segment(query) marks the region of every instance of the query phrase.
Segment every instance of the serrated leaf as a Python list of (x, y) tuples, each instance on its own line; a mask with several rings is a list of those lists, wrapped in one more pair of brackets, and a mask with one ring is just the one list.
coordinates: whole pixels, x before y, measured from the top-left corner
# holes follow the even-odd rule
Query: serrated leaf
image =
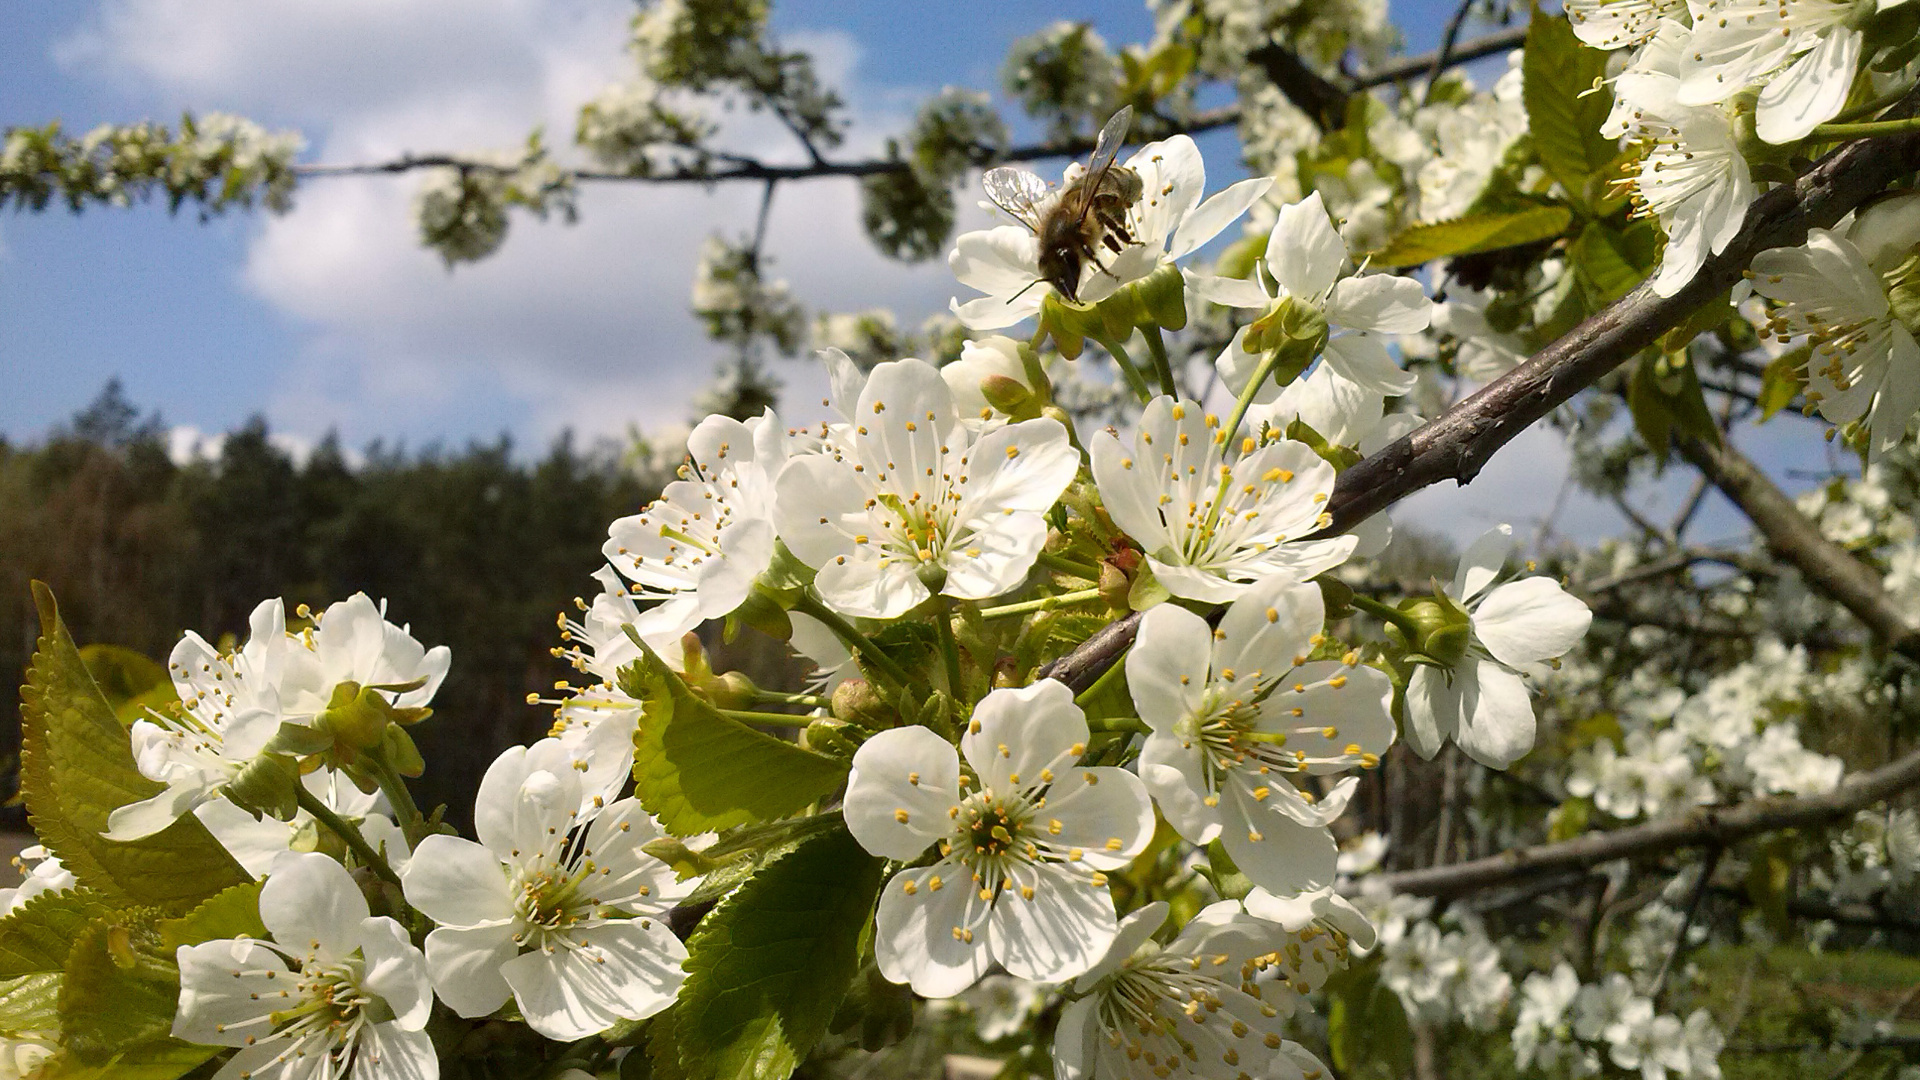
[(136, 651), (115, 645), (91, 644), (79, 649), (83, 663), (120, 721), (129, 725), (148, 711), (179, 699), (162, 664)]
[(177, 967), (158, 929), (162, 913), (156, 908), (129, 908), (94, 921), (77, 938), (69, 955), (59, 1003), (65, 1047), (82, 1063), (98, 1064), (140, 1045), (168, 1038), (179, 992)]
[(0, 978), (63, 970), (74, 941), (94, 919), (108, 915), (113, 908), (97, 894), (87, 890), (69, 890), (57, 893), (43, 893), (0, 920)]
[(1804, 390), (1807, 378), (1805, 366), (1811, 355), (1811, 346), (1803, 345), (1780, 355), (1770, 362), (1764, 370), (1758, 400), (1761, 411), (1760, 422), (1764, 422), (1788, 405)]
[(1563, 233), (1572, 219), (1572, 211), (1560, 206), (1536, 205), (1525, 209), (1465, 217), (1443, 222), (1412, 226), (1396, 235), (1385, 248), (1372, 256), (1371, 264), (1382, 267), (1403, 267), (1420, 265), (1433, 260), (1500, 249), (1555, 238)]
[(249, 879), (242, 869), (196, 818), (188, 815), (157, 835), (126, 844), (101, 837), (112, 809), (155, 795), (162, 786), (143, 777), (135, 767), (128, 735), (87, 670), (60, 616), (53, 596), (44, 584), (33, 583), (43, 631), (22, 692), (22, 746), (21, 791), (36, 833), (84, 887), (100, 891), (107, 899), (183, 912), (222, 889)]
[(621, 672), (622, 688), (644, 704), (635, 740), (636, 795), (669, 833), (686, 836), (787, 816), (832, 793), (844, 781), (849, 765), (755, 730), (719, 714), (650, 651)]
[(1606, 72), (1607, 54), (1580, 42), (1566, 17), (1536, 8), (1528, 32), (1523, 59), (1523, 97), (1535, 150), (1542, 165), (1574, 198), (1589, 202), (1589, 178), (1607, 170), (1619, 152), (1619, 144), (1598, 134), (1612, 107), (1612, 94), (1601, 82)]
[(1620, 298), (1643, 281), (1653, 265), (1650, 237), (1631, 228), (1626, 234), (1618, 233), (1597, 222), (1587, 224), (1571, 247), (1573, 262), (1589, 289), (1591, 306), (1596, 309)]
[(270, 936), (259, 916), (259, 896), (263, 883), (247, 882), (223, 890), (184, 916), (163, 921), (158, 927), (164, 946), (170, 950), (214, 940), (243, 937), (264, 939)]
[(62, 1059), (49, 1071), (42, 1075), (41, 1080), (174, 1080), (189, 1073), (225, 1048), (215, 1046), (196, 1045), (168, 1038), (138, 1045), (116, 1054), (97, 1064), (86, 1064), (70, 1059)]
[(60, 1028), (58, 1001), (63, 974), (51, 971), (0, 980), (0, 1037), (11, 1037), (30, 1033), (57, 1034)]
[(884, 865), (841, 828), (813, 838), (761, 870), (704, 919), (689, 943), (688, 976), (679, 996), (672, 1025), (680, 1062), (689, 1080), (786, 1080), (823, 1034), (859, 969), (860, 943), (880, 886)]

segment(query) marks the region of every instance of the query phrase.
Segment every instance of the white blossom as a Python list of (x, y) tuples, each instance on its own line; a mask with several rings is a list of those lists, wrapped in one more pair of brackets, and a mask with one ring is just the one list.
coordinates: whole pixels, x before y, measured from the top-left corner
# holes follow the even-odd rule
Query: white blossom
[(1081, 995), (1062, 1012), (1053, 1047), (1054, 1072), (1063, 1080), (1118, 1080), (1147, 1074), (1228, 1080), (1249, 1076), (1286, 1080), (1309, 1080), (1326, 1075), (1326, 1068), (1308, 1050), (1286, 1038), (1285, 1022), (1298, 1004), (1290, 991), (1257, 983), (1253, 977), (1274, 947), (1272, 926), (1245, 914), (1228, 900), (1209, 906), (1188, 922), (1174, 940), (1162, 948), (1151, 937), (1167, 916), (1168, 904), (1155, 901), (1128, 915), (1103, 959), (1074, 983), (1073, 993)]
[(1139, 421), (1131, 456), (1112, 432), (1097, 433), (1091, 446), (1092, 474), (1109, 515), (1144, 551), (1153, 574), (1174, 596), (1216, 603), (1230, 601), (1264, 578), (1303, 581), (1346, 560), (1358, 542), (1352, 535), (1301, 541), (1328, 523), (1324, 508), (1334, 483), (1335, 471), (1305, 443), (1284, 439), (1272, 432), (1231, 442), (1216, 417), (1205, 413), (1197, 403), (1160, 396), (1149, 403)]
[(1055, 680), (1042, 680), (1024, 689), (995, 689), (976, 706), (960, 746), (970, 771), (963, 780), (959, 756), (948, 742), (924, 727), (885, 730), (864, 743), (855, 756), (843, 808), (848, 828), (868, 852), (907, 863), (937, 844), (939, 861), (902, 871), (884, 887), (876, 916), (874, 951), (882, 974), (928, 998), (950, 997), (969, 987), (996, 961), (1017, 978), (1059, 983), (1091, 969), (1114, 939), (1117, 923), (1105, 872), (1124, 866), (1145, 847), (1155, 828), (1150, 800), (1137, 777), (1116, 767), (1079, 768), (1089, 730), (1070, 689)]
[(846, 615), (897, 618), (936, 593), (967, 600), (987, 599), (1017, 587), (1029, 572), (1047, 535), (1044, 516), (1077, 473), (1080, 459), (1061, 423), (1045, 416), (976, 432), (962, 424), (950, 390), (935, 367), (909, 358), (876, 366), (860, 393), (843, 436), (823, 441), (817, 452), (795, 454), (778, 475), (774, 513), (780, 535), (796, 557), (819, 572), (813, 585), (825, 602)]
[(1447, 669), (1417, 664), (1406, 691), (1406, 738), (1415, 751), (1430, 759), (1450, 737), (1472, 758), (1490, 767), (1503, 769), (1532, 749), (1536, 721), (1521, 674), (1535, 672), (1544, 661), (1560, 656), (1580, 641), (1591, 622), (1591, 612), (1550, 578), (1532, 577), (1495, 585), (1512, 544), (1510, 527), (1502, 525), (1481, 536), (1462, 556), (1457, 573), (1445, 595), (1469, 614), (1470, 638), (1464, 654)]
[(259, 898), (259, 916), (274, 940), (224, 939), (178, 947), (181, 992), (171, 1034), (184, 1041), (239, 1048), (214, 1080), (435, 1080), (440, 1064), (425, 1028), (433, 1000), (422, 955), (393, 918), (371, 916), (365, 899), (345, 868), (324, 854), (288, 852), (276, 859)]
[(36, 844), (22, 848), (12, 864), (23, 872), (24, 879), (20, 885), (0, 890), (0, 915), (7, 915), (17, 911), (37, 896), (71, 890), (77, 885), (76, 877), (65, 868), (60, 859), (42, 845)]
[(1696, 106), (1722, 103), (1752, 86), (1760, 86), (1755, 116), (1757, 135), (1768, 143), (1791, 143), (1807, 137), (1814, 128), (1837, 115), (1846, 102), (1864, 46), (1865, 32), (1852, 25), (1859, 5), (1846, 0), (1703, 0), (1694, 21), (1687, 68), (1677, 94), (1683, 105)]
[(612, 522), (602, 554), (632, 585), (633, 599), (660, 601), (634, 619), (635, 630), (650, 644), (672, 642), (705, 620), (726, 616), (744, 602), (755, 580), (766, 570), (774, 555), (773, 481), (786, 457), (785, 433), (771, 409), (745, 422), (722, 415), (707, 416), (691, 433), (679, 479), (667, 485), (660, 497), (639, 513)]
[(476, 799), (475, 827), (480, 843), (438, 833), (423, 839), (402, 880), (407, 901), (439, 925), (426, 940), (427, 966), (440, 999), (462, 1017), (487, 1016), (512, 999), (533, 1029), (552, 1040), (574, 1040), (603, 1031), (620, 1020), (645, 1019), (670, 1005), (684, 978), (685, 948), (660, 917), (693, 887), (640, 848), (661, 835), (657, 824), (630, 798), (599, 805), (602, 794), (588, 789), (567, 748), (549, 739), (506, 751), (487, 771)]
[(1127, 681), (1138, 715), (1152, 730), (1141, 749), (1138, 771), (1171, 825), (1188, 841), (1202, 846), (1219, 838), (1241, 871), (1257, 885), (1281, 896), (1332, 885), (1338, 849), (1326, 825), (1343, 811), (1358, 779), (1348, 777), (1322, 796), (1307, 778), (1375, 766), (1395, 736), (1390, 713), (1392, 683), (1382, 671), (1360, 666), (1354, 652), (1338, 660), (1309, 661), (1326, 621), (1320, 588), (1279, 578), (1254, 585), (1227, 609), (1216, 631), (1199, 616), (1170, 602), (1148, 610), (1126, 662)]

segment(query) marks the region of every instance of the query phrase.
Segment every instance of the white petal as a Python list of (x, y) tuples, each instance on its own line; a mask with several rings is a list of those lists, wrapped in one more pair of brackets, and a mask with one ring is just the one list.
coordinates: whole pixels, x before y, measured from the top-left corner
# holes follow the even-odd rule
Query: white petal
[(1295, 658), (1312, 651), (1311, 637), (1324, 629), (1325, 609), (1323, 594), (1317, 585), (1279, 579), (1258, 582), (1230, 607), (1220, 621), (1214, 665), (1217, 671), (1233, 670), (1239, 678), (1273, 678), (1295, 666)]
[(381, 1022), (367, 1026), (361, 1033), (356, 1065), (353, 1074), (355, 1080), (439, 1080), (439, 1062), (430, 1037), (421, 1030), (411, 1030), (392, 1022)]
[(1408, 743), (1421, 757), (1431, 760), (1449, 737), (1455, 736), (1460, 722), (1461, 702), (1457, 689), (1448, 682), (1448, 673), (1432, 666), (1416, 665), (1405, 693), (1405, 723), (1403, 733)]
[(686, 949), (664, 924), (653, 920), (617, 920), (571, 933), (572, 947), (530, 950), (506, 962), (502, 973), (530, 1027), (551, 1039), (569, 1041), (597, 1034), (622, 1019), (637, 1020), (656, 1014), (671, 1004), (685, 978)]
[(1054, 1072), (1058, 1080), (1089, 1080), (1097, 1058), (1099, 1027), (1097, 1021), (1098, 997), (1088, 996), (1070, 1002), (1061, 1013), (1055, 1032), (1052, 1053)]
[(1358, 330), (1394, 334), (1416, 333), (1430, 326), (1433, 306), (1420, 283), (1412, 278), (1383, 274), (1373, 274), (1343, 279), (1334, 286), (1326, 307), (1326, 317), (1333, 324)]
[(1139, 772), (1143, 782), (1171, 826), (1190, 843), (1205, 845), (1217, 838), (1222, 827), (1218, 809), (1206, 805), (1205, 800), (1210, 793), (1201, 769), (1200, 749), (1181, 747), (1173, 736), (1156, 734), (1147, 738), (1141, 752)]
[(1187, 216), (1175, 233), (1169, 255), (1176, 260), (1198, 249), (1216, 236), (1267, 193), (1273, 183), (1270, 177), (1260, 177), (1238, 182), (1206, 199)]
[(473, 928), (442, 927), (430, 933), (424, 947), (429, 974), (438, 998), (460, 1016), (471, 1018), (490, 1014), (506, 1003), (513, 993), (502, 973), (502, 966), (515, 957), (519, 950), (512, 939), (515, 932), (512, 924)]
[(268, 1014), (287, 979), (266, 974), (271, 971), (283, 974), (289, 970), (286, 960), (262, 943), (245, 939), (222, 939), (179, 948), (176, 953), (182, 988), (171, 1033), (177, 1038), (206, 1045), (241, 1046), (253, 1028), (235, 1026)]
[[(915, 993), (928, 998), (954, 997), (975, 982), (993, 963), (986, 924), (988, 911), (971, 886), (964, 866), (943, 863), (900, 872), (883, 888), (875, 918), (874, 943), (877, 965), (888, 980), (909, 985)], [(971, 931), (971, 941), (955, 931)], [(930, 887), (936, 877), (942, 882), (938, 889)]]
[(251, 876), (257, 879), (265, 877), (275, 857), (288, 850), (296, 833), (295, 826), (266, 814), (259, 818), (224, 798), (216, 798), (194, 807), (192, 813)]
[(1265, 257), (1266, 265), (1280, 287), (1295, 296), (1317, 302), (1334, 284), (1347, 256), (1346, 244), (1334, 227), (1317, 190), (1301, 202), (1282, 206), (1270, 237)]
[(1267, 307), (1273, 299), (1258, 281), (1248, 278), (1228, 278), (1183, 271), (1183, 276), (1190, 296), (1218, 305), (1237, 308), (1260, 309)]
[(1204, 191), (1205, 176), (1202, 156), (1191, 137), (1181, 134), (1165, 140), (1145, 145), (1128, 160), (1128, 167), (1134, 168), (1143, 181), (1144, 197), (1135, 207), (1134, 213), (1139, 229), (1134, 239), (1151, 248), (1164, 249), (1168, 237), (1194, 209)]
[(1757, 105), (1756, 132), (1763, 141), (1783, 145), (1806, 138), (1816, 127), (1835, 117), (1846, 104), (1864, 42), (1863, 32), (1838, 27), (1822, 36), (1818, 45), (1762, 86)]
[(1916, 410), (1920, 410), (1920, 346), (1904, 326), (1896, 322), (1892, 326), (1887, 371), (1874, 401), (1869, 420), (1870, 435), (1869, 448), (1870, 460), (1877, 460), (1880, 455), (1893, 449), (1905, 440), (1908, 429)]
[(514, 913), (505, 870), (499, 858), (482, 845), (457, 837), (438, 834), (424, 838), (402, 877), (406, 901), (442, 926), (470, 927), (510, 919)]
[(950, 311), (967, 328), (977, 331), (997, 330), (1011, 326), (1031, 316), (1040, 309), (1040, 297), (1050, 288), (1042, 284), (1020, 295), (1008, 298), (993, 296), (978, 297), (963, 304), (955, 300), (950, 303)]
[(329, 956), (342, 957), (351, 951), (362, 922), (370, 916), (367, 902), (344, 866), (327, 856), (314, 852), (285, 852), (276, 858), (259, 896), (259, 916), (276, 941), (298, 952), (319, 947)]
[(1346, 334), (1330, 339), (1324, 352), (1325, 362), (1339, 378), (1357, 385), (1361, 390), (1384, 396), (1402, 396), (1410, 392), (1418, 382), (1415, 373), (1403, 369), (1396, 364), (1382, 342), (1368, 334)]
[(1228, 820), (1220, 838), (1237, 867), (1254, 883), (1278, 895), (1288, 895), (1333, 884), (1339, 850), (1329, 830), (1322, 826), (1304, 826), (1274, 814), (1267, 814), (1258, 823), (1260, 840), (1252, 840), (1253, 832), (1243, 824)]
[[(1094, 434), (1090, 452), (1091, 468), (1097, 489), (1110, 516), (1121, 530), (1151, 550), (1166, 541), (1166, 530), (1155, 507), (1156, 487), (1153, 473), (1145, 467), (1136, 467), (1132, 457), (1113, 434), (1103, 431)], [(1152, 414), (1156, 405), (1150, 404), (1146, 413)]]
[(1113, 973), (1138, 950), (1150, 942), (1155, 934), (1166, 921), (1171, 907), (1164, 901), (1153, 901), (1121, 918), (1115, 938), (1104, 957), (1093, 967), (1076, 979), (1073, 990), (1083, 993), (1092, 989), (1099, 980)]
[(1207, 683), (1213, 637), (1211, 630), (1200, 616), (1173, 604), (1162, 604), (1148, 611), (1140, 622), (1135, 645), (1124, 658), (1127, 684), (1139, 718), (1157, 732), (1171, 732), (1179, 722), (1198, 711)]
[(1082, 862), (1096, 870), (1120, 869), (1146, 848), (1156, 828), (1151, 801), (1139, 777), (1123, 769), (1103, 766), (1073, 770), (1060, 776), (1047, 792), (1046, 812), (1060, 822), (1060, 831), (1049, 835), (1053, 847), (1082, 850)]
[(1033, 865), (1032, 900), (1024, 899), (1017, 888), (1002, 893), (993, 905), (988, 927), (994, 957), (1014, 976), (1045, 983), (1061, 982), (1086, 972), (1105, 954), (1118, 932), (1111, 892), (1052, 864)]
[(1464, 604), (1472, 601), (1498, 576), (1513, 548), (1512, 527), (1502, 523), (1478, 537), (1462, 555), (1449, 593), (1455, 600)]
[(1455, 681), (1462, 700), (1463, 721), (1455, 737), (1462, 750), (1475, 760), (1492, 768), (1503, 769), (1530, 751), (1535, 739), (1536, 722), (1525, 684), (1518, 675), (1493, 661), (1484, 660), (1468, 671), (1456, 671)]
[(1498, 661), (1515, 668), (1563, 655), (1581, 640), (1593, 620), (1591, 610), (1550, 578), (1535, 576), (1501, 585), (1489, 592), (1470, 616), (1474, 634)]
[(782, 468), (775, 481), (774, 522), (778, 533), (795, 557), (818, 570), (854, 547), (849, 535), (865, 532), (867, 494), (850, 464), (821, 453), (793, 457)]
[(851, 546), (845, 555), (834, 557), (821, 567), (814, 584), (823, 601), (838, 612), (855, 617), (886, 619), (898, 618), (927, 599), (931, 595), (910, 561), (881, 553), (872, 544)]
[(115, 808), (109, 815), (108, 828), (100, 834), (110, 840), (126, 842), (142, 839), (162, 831), (199, 804), (215, 796), (204, 786), (171, 786), (148, 799)]
[(1023, 227), (1009, 225), (962, 234), (956, 238), (955, 247), (948, 259), (950, 270), (958, 281), (990, 296), (1008, 297), (1037, 280), (1037, 242), (1033, 234)]
[(967, 733), (962, 737), (961, 751), (986, 787), (998, 793), (1042, 785), (1042, 770), (1063, 767), (1084, 751), (1089, 735), (1088, 726), (1071, 690), (1056, 680), (1042, 679), (1025, 688), (1003, 688), (992, 691), (976, 705)]
[(959, 803), (959, 763), (953, 746), (929, 729), (915, 726), (881, 731), (861, 746), (854, 757), (843, 808), (847, 828), (869, 853), (900, 861), (911, 861), (948, 832), (950, 824), (948, 811)]
[(430, 1014), (433, 998), (424, 957), (397, 922), (387, 917), (371, 917), (363, 920), (356, 936), (365, 964), (360, 986), (382, 999), (393, 1013), (395, 1022), (404, 1029), (417, 1031), (423, 1028)]

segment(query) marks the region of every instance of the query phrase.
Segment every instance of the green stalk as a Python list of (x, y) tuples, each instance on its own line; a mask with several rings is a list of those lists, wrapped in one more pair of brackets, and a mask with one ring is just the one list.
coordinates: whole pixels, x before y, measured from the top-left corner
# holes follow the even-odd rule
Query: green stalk
[(978, 615), (984, 620), (1023, 615), (1035, 612), (1040, 612), (1100, 599), (1101, 589), (1091, 588), (981, 610)]
[(935, 624), (948, 683), (948, 692), (957, 698), (961, 693), (961, 676), (959, 650), (951, 625), (952, 603), (942, 595), (939, 600)]
[(1162, 385), (1163, 392), (1169, 397), (1178, 397), (1178, 390), (1165, 343), (1159, 326), (1150, 323), (1140, 328), (1150, 352), (1156, 373)]
[(1121, 371), (1126, 381), (1143, 405), (1149, 403), (1154, 396), (1140, 372), (1134, 365), (1124, 347), (1117, 342), (1102, 338), (1094, 339), (1107, 351)]
[(902, 687), (910, 685), (911, 679), (905, 670), (881, 651), (863, 634), (842, 616), (830, 608), (809, 591), (801, 593), (791, 609), (810, 616), (825, 624), (863, 663), (868, 663)]
[(1903, 135), (1920, 131), (1920, 117), (1855, 123), (1829, 123), (1815, 128), (1811, 137), (1818, 140), (1833, 141)]
[(1151, 734), (1152, 729), (1143, 722), (1134, 717), (1118, 716), (1116, 717), (1092, 718), (1087, 720), (1090, 732), (1105, 732)]
[(302, 784), (295, 784), (297, 805), (342, 839), (353, 853), (378, 876), (396, 886), (401, 885), (401, 880), (385, 860), (365, 839), (356, 828), (343, 819)]
[(1093, 700), (1113, 685), (1124, 678), (1124, 664), (1126, 653), (1121, 655), (1100, 676), (1093, 684), (1076, 696), (1076, 703), (1083, 705)]
[(1894, 104), (1906, 96), (1913, 88), (1913, 84), (1906, 84), (1870, 101), (1861, 104), (1853, 108), (1847, 109), (1836, 115), (1830, 123), (1842, 123), (1856, 120), (1860, 117), (1874, 114)]
[(1038, 556), (1038, 561), (1041, 565), (1053, 570), (1097, 582), (1101, 572), (1097, 566), (1055, 554), (1042, 551)]
[(716, 709), (723, 716), (744, 723), (797, 728), (806, 728), (815, 718), (807, 716), (746, 710)]
[(417, 844), (424, 835), (422, 829), (424, 818), (403, 779), (386, 761), (372, 754), (367, 754), (365, 760), (369, 763), (382, 791), (386, 794), (393, 808), (400, 827), (409, 844)]
[(798, 705), (808, 708), (829, 708), (831, 703), (829, 699), (816, 695), (770, 691), (755, 686), (753, 693), (755, 704), (783, 704)]
[(1419, 648), (1419, 628), (1412, 618), (1400, 609), (1365, 596), (1356, 594), (1349, 601), (1352, 606), (1375, 616), (1399, 629), (1410, 647)]

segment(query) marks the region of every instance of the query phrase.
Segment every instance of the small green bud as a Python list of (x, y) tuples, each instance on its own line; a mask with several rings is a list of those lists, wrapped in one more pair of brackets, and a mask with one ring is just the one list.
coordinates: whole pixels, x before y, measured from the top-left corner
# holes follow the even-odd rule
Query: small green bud
[(997, 411), (1011, 415), (1032, 401), (1033, 395), (1028, 388), (1017, 380), (1004, 375), (995, 374), (985, 377), (980, 384), (981, 393)]
[(896, 713), (867, 680), (855, 678), (844, 681), (832, 692), (831, 711), (835, 718), (874, 729), (897, 727), (898, 718)]
[(821, 718), (813, 721), (802, 731), (800, 742), (805, 748), (842, 760), (851, 760), (863, 739), (864, 730), (845, 721), (833, 718)]
[(946, 567), (941, 562), (929, 560), (921, 563), (916, 572), (916, 576), (929, 592), (937, 596), (943, 591), (948, 575)]

